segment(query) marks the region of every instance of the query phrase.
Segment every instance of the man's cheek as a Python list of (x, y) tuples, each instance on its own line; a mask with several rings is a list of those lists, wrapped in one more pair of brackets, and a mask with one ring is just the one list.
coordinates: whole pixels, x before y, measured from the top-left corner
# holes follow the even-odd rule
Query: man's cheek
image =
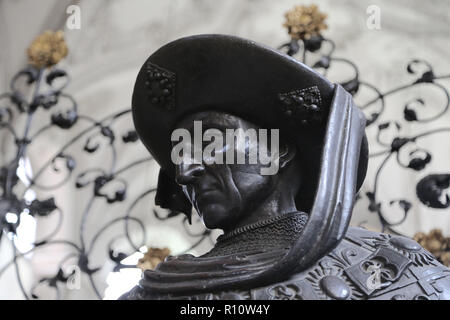
[(261, 165), (257, 164), (232, 164), (234, 165), (230, 165), (230, 168), (233, 173), (237, 173), (241, 172), (242, 173), (255, 174), (260, 175)]
[(247, 190), (251, 190), (256, 188), (257, 187), (261, 188), (265, 186), (269, 181), (268, 177), (259, 175), (259, 169), (258, 172), (246, 171), (239, 171), (237, 170), (233, 172), (233, 175), (235, 179), (237, 187), (240, 191)]

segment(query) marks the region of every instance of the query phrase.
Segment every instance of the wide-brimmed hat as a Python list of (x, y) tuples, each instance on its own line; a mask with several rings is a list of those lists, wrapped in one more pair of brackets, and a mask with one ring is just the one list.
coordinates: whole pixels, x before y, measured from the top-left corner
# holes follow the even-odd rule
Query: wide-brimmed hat
[[(320, 165), (330, 106), (335, 92), (335, 85), (307, 66), (284, 54), (257, 43), (234, 36), (222, 35), (198, 35), (183, 38), (172, 42), (160, 48), (148, 58), (138, 74), (133, 93), (132, 104), (134, 124), (141, 140), (161, 167), (156, 198), (156, 203), (162, 207), (185, 212), (190, 219), (191, 206), (174, 179), (174, 166), (171, 160), (171, 135), (177, 124), (184, 116), (197, 112), (211, 110), (224, 112), (238, 116), (263, 128), (279, 128), (281, 136), (291, 140), (298, 146), (303, 169), (302, 182), (297, 204), (299, 210), (309, 212), (313, 203), (319, 177)], [(358, 168), (357, 189), (362, 185), (367, 167), (367, 143), (362, 143)]]

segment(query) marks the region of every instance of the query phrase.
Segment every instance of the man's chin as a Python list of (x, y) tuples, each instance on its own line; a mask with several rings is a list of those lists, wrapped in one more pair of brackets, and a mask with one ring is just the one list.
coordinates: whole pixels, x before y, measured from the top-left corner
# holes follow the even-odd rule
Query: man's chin
[(225, 210), (224, 206), (219, 205), (215, 204), (205, 205), (202, 209), (201, 214), (203, 222), (208, 229), (225, 229), (230, 223), (231, 217), (230, 213)]

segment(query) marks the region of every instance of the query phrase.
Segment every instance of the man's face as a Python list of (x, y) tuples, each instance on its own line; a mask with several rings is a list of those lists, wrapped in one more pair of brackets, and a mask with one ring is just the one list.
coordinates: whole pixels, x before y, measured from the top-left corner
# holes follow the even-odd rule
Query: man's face
[[(207, 227), (211, 229), (219, 228), (228, 231), (239, 225), (244, 219), (248, 218), (248, 214), (266, 198), (273, 191), (275, 175), (261, 175), (261, 169), (268, 166), (262, 164), (259, 160), (254, 164), (249, 164), (248, 157), (253, 152), (264, 152), (268, 154), (266, 143), (261, 145), (257, 142), (247, 140), (244, 149), (234, 150), (236, 155), (239, 152), (244, 152), (246, 156), (245, 164), (237, 164), (236, 156), (232, 162), (226, 160), (225, 152), (237, 146), (224, 138), (223, 145), (223, 164), (209, 163), (203, 158), (201, 163), (193, 163), (191, 154), (184, 161), (176, 166), (176, 181), (183, 187), (183, 191), (195, 208)], [(177, 127), (189, 131), (193, 140), (194, 134), (194, 121), (201, 121), (203, 133), (209, 129), (216, 129), (222, 132), (226, 138), (226, 129), (253, 129), (258, 132), (258, 127), (238, 117), (218, 112), (201, 112), (184, 118)], [(210, 142), (203, 142), (203, 151)]]

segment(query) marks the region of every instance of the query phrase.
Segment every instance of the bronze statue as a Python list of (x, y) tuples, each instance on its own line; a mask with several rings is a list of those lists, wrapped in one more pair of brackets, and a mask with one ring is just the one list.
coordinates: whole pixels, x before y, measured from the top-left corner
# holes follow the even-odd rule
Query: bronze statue
[[(250, 41), (227, 35), (200, 35), (181, 39), (163, 46), (146, 61), (137, 78), (133, 95), (133, 118), (140, 138), (161, 167), (155, 202), (162, 207), (185, 213), (190, 218), (193, 206), (208, 228), (218, 228), (224, 231), (211, 251), (199, 257), (188, 255), (169, 257), (154, 270), (145, 271), (139, 285), (120, 298), (125, 299), (433, 299), (450, 299), (450, 271), (412, 239), (367, 231), (361, 228), (348, 227), (356, 194), (364, 179), (367, 167), (368, 147), (364, 131), (365, 118), (355, 105), (349, 93), (291, 57)], [(231, 129), (277, 129), (280, 135), (276, 174), (265, 175), (260, 172), (268, 165), (260, 163), (210, 163), (190, 161), (174, 163), (171, 154), (173, 146), (172, 133), (178, 128), (193, 133), (196, 121), (201, 121), (203, 127), (224, 131)], [(272, 153), (268, 146), (250, 141), (243, 150), (246, 156), (254, 151)]]

